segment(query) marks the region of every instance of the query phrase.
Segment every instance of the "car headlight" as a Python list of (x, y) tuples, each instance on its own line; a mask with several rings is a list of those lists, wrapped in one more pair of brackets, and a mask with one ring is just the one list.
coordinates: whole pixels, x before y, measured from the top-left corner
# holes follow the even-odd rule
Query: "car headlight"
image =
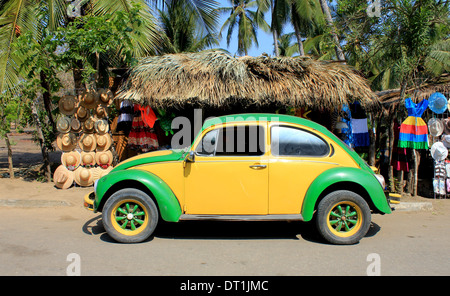
[(381, 185), (384, 190), (386, 187), (386, 185), (385, 180), (383, 176), (379, 174), (375, 174), (375, 176)]

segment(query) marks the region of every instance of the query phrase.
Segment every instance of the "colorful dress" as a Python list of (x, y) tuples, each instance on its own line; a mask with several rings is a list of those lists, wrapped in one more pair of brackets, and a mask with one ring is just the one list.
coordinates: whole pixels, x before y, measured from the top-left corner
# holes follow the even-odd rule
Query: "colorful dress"
[(153, 129), (148, 126), (145, 121), (142, 117), (141, 112), (142, 106), (135, 104), (134, 107), (134, 115), (130, 132), (128, 136), (128, 144), (131, 149), (136, 150), (140, 152), (145, 152), (152, 151), (158, 149), (159, 145), (157, 137)]
[(428, 149), (428, 129), (426, 124), (421, 117), (424, 112), (428, 106), (428, 100), (425, 99), (417, 104), (413, 103), (411, 99), (407, 98), (405, 101), (405, 105), (408, 112), (408, 117), (401, 123), (398, 145), (399, 148), (427, 149)]

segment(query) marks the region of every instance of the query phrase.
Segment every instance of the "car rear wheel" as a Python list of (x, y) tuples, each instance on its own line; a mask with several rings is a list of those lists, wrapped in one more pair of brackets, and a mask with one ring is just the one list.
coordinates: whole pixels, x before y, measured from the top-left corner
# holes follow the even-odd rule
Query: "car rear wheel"
[(341, 190), (330, 193), (321, 200), (318, 206), (316, 223), (318, 230), (324, 239), (329, 242), (335, 244), (353, 244), (359, 242), (366, 234), (369, 229), (371, 222), (371, 214), (370, 209), (366, 201), (359, 195), (350, 191)]
[(158, 211), (157, 207), (151, 198), (145, 193), (136, 189), (123, 189), (114, 193), (105, 203), (102, 214), (102, 220), (106, 231), (116, 241), (124, 243), (137, 243), (146, 240), (154, 231), (158, 222)]

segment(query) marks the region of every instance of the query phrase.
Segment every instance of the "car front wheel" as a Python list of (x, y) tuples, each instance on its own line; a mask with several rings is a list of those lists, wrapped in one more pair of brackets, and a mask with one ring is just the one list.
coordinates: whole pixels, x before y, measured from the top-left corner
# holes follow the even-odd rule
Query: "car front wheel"
[(359, 195), (354, 192), (343, 190), (330, 193), (321, 200), (318, 206), (316, 220), (317, 228), (324, 239), (329, 242), (335, 244), (354, 244), (360, 241), (360, 239), (366, 235), (371, 223), (371, 214), (370, 209), (366, 201)]
[(158, 211), (157, 207), (151, 198), (145, 193), (136, 189), (123, 189), (114, 193), (105, 203), (102, 214), (102, 220), (106, 231), (116, 241), (124, 243), (137, 243), (146, 240), (154, 231), (158, 222)]

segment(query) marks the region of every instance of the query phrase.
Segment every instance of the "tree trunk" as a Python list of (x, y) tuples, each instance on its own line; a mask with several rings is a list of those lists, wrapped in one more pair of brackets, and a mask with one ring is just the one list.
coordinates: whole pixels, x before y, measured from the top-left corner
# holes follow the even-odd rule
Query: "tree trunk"
[(389, 181), (389, 188), (391, 192), (395, 192), (395, 183), (393, 171), (392, 161), (392, 157), (394, 141), (394, 119), (391, 115), (389, 118), (389, 166), (389, 177), (388, 175)]
[(45, 142), (42, 130), (42, 125), (38, 115), (38, 110), (37, 106), (38, 102), (37, 102), (39, 97), (37, 96), (35, 100), (32, 103), (32, 109), (31, 107), (32, 114), (35, 124), (40, 147), (41, 147), (41, 151), (43, 158), (44, 165), (43, 165), (45, 172), (47, 182), (51, 182), (51, 170), (48, 152), (46, 146), (45, 147)]
[(334, 43), (335, 43), (335, 47), (336, 55), (339, 61), (345, 61), (345, 57), (341, 47), (339, 39), (335, 28), (333, 22), (329, 8), (328, 4), (327, 4), (326, 0), (319, 0), (323, 12), (328, 26), (330, 28)]
[(418, 183), (418, 169), (420, 162), (420, 153), (416, 150), (415, 149), (413, 150), (414, 156), (414, 170), (415, 168), (414, 174), (413, 191), (413, 196), (416, 196), (418, 192), (417, 193)]
[(297, 23), (294, 20), (293, 25), (295, 32), (295, 34), (297, 39), (299, 50), (299, 52), (300, 56), (304, 56), (305, 54), (301, 37)]
[(273, 33), (274, 47), (275, 56), (278, 57), (279, 55), (278, 38), (278, 34), (276, 30), (273, 30), (272, 33)]
[(5, 140), (7, 148), (8, 155), (8, 159), (9, 169), (10, 178), (13, 179), (15, 178), (14, 173), (13, 167), (12, 152), (11, 145), (8, 134), (6, 132), (5, 136)]
[(53, 130), (54, 131), (56, 130), (56, 126), (55, 122), (53, 118), (51, 104), (52, 104), (50, 94), (50, 88), (47, 79), (46, 75), (41, 70), (40, 75), (41, 87), (45, 90), (42, 95), (43, 95), (44, 108), (47, 113), (48, 118)]

